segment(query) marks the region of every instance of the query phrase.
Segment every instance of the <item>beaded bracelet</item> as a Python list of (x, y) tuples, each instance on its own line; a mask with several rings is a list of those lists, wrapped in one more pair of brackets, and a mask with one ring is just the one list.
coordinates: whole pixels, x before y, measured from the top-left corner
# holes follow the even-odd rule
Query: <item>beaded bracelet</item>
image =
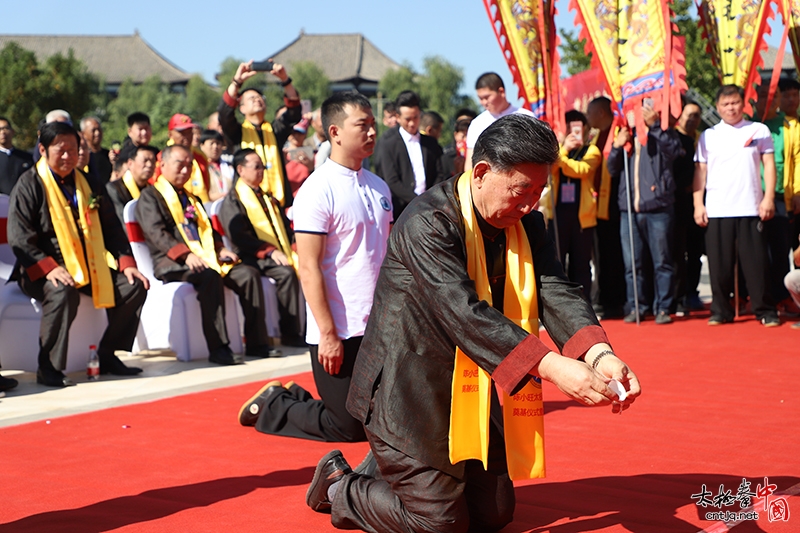
[(596, 369), (600, 360), (601, 359), (607, 355), (616, 355), (610, 350), (604, 350), (597, 355), (592, 364), (592, 369)]

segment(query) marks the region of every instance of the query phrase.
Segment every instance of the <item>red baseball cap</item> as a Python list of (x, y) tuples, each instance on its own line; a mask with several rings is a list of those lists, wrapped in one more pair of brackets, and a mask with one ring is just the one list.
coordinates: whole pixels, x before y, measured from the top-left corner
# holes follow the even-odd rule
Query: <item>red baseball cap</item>
[(188, 129), (190, 129), (194, 127), (192, 120), (188, 115), (182, 114), (174, 114), (171, 118), (168, 124), (168, 130), (170, 131), (174, 130), (181, 131)]

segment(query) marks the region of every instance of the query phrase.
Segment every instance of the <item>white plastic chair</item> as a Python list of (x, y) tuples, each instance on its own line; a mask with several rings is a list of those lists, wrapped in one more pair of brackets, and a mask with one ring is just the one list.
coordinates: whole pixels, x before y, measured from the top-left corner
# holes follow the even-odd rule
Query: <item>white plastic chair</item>
[[(154, 277), (152, 258), (135, 214), (137, 200), (133, 200), (124, 207), (123, 216), (132, 250), (138, 268), (148, 279), (151, 285), (141, 315), (140, 333), (137, 337), (134, 351), (166, 349), (170, 349), (175, 352), (178, 360), (187, 361), (207, 358), (209, 354), (202, 328), (202, 317), (196, 291), (189, 282), (174, 282), (164, 283)], [(226, 326), (231, 350), (235, 353), (244, 353), (238, 313), (231, 311), (240, 307), (235, 293), (225, 287)]]
[[(273, 279), (262, 275), (261, 278), (264, 297), (265, 309), (265, 319), (269, 337), (280, 337), (279, 317), (280, 319), (275, 282)], [(230, 240), (225, 233), (218, 215), (223, 199), (218, 199), (210, 204), (209, 213), (214, 227), (222, 236), (225, 247), (231, 250), (232, 248)], [(243, 326), (244, 320), (243, 315), (239, 307), (240, 322)]]
[[(0, 340), (0, 364), (4, 370), (19, 370), (35, 372), (38, 366), (39, 336), (41, 317), (41, 308), (35, 300), (23, 294), (16, 282), (6, 283), (12, 272), (16, 259), (7, 240), (6, 232), (9, 203), (9, 196), (0, 195), (0, 285)], [(107, 326), (107, 317), (104, 309), (95, 309), (90, 296), (81, 294), (78, 312), (71, 326), (65, 372), (76, 372), (86, 368), (90, 345), (97, 345)]]

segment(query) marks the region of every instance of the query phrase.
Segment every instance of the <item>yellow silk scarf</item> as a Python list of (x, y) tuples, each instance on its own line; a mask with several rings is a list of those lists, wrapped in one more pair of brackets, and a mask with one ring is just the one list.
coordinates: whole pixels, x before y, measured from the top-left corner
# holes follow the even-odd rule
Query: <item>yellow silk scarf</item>
[(181, 235), (191, 252), (203, 259), (208, 265), (224, 277), (234, 265), (226, 263), (221, 265), (218, 261), (215, 246), (212, 226), (203, 208), (191, 194), (187, 194), (188, 201), (194, 208), (200, 241), (188, 238), (183, 226), (187, 222), (184, 215), (184, 210), (177, 193), (171, 184), (161, 175), (155, 182), (154, 186), (164, 198)]
[(264, 191), (269, 193), (279, 202), (281, 206), (285, 206), (284, 176), (281, 163), (280, 148), (277, 143), (271, 124), (265, 121), (261, 126), (264, 143), (262, 144), (254, 125), (245, 119), (242, 125), (242, 137), (241, 148), (251, 148), (257, 152), (265, 166), (264, 177), (261, 186)]
[(270, 244), (283, 252), (289, 260), (291, 266), (297, 266), (296, 254), (292, 251), (288, 236), (278, 209), (272, 202), (270, 198), (265, 198), (267, 212), (263, 209), (254, 190), (240, 178), (237, 182), (235, 189), (244, 207), (248, 218), (252, 224), (259, 239)]
[[(77, 226), (68, 202), (47, 165), (46, 159), (42, 157), (36, 165), (37, 172), (43, 184), (49, 212), (66, 268), (74, 280), (78, 289), (91, 283), (94, 308), (109, 308), (115, 305), (114, 287), (107, 258), (99, 215), (96, 209), (89, 209), (88, 204), (93, 193), (81, 171), (75, 168), (74, 177), (79, 217)], [(88, 246), (85, 251), (79, 236), (79, 228)]]
[[(449, 455), (452, 464), (469, 459), (480, 459), (487, 469), (492, 378), (457, 347), (454, 366), (449, 438)], [(508, 470), (512, 480), (545, 477), (542, 388), (540, 383), (532, 379), (520, 392), (512, 396), (503, 393), (504, 428)], [(538, 309), (532, 253), (526, 234), (520, 221), (505, 230), (507, 242), (506, 277), (504, 296), (504, 315), (525, 330), (538, 336)], [(478, 296), (491, 305), (492, 298), (482, 237), (473, 208), (470, 185), (472, 177), (471, 170), (460, 177), (457, 186), (466, 233), (467, 265), (468, 274), (475, 283)]]
[(140, 195), (140, 191), (138, 186), (135, 181), (129, 169), (124, 175), (122, 179), (124, 184), (131, 195), (133, 199), (138, 199)]

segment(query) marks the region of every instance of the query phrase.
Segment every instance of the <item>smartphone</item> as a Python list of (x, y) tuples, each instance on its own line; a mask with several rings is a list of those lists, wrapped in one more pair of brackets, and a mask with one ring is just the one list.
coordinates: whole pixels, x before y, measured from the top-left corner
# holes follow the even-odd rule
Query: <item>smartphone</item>
[(581, 121), (571, 121), (569, 124), (569, 128), (571, 133), (580, 139), (583, 139), (584, 126)]
[(274, 66), (274, 62), (270, 60), (263, 61), (253, 62), (251, 69), (255, 71), (271, 72)]
[(644, 98), (643, 101), (643, 105), (652, 109), (654, 108), (654, 102), (652, 98)]
[(310, 99), (302, 99), (301, 102), (301, 112), (304, 116), (312, 111), (312, 103)]

